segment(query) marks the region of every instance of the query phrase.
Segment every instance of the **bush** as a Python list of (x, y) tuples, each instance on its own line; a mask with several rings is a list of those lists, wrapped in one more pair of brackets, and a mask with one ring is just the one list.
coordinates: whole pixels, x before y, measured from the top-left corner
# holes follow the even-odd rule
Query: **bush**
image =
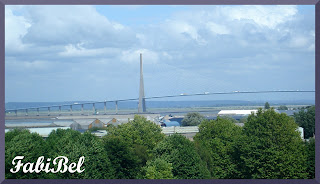
[(199, 113), (197, 112), (191, 112), (193, 113), (188, 113), (182, 121), (181, 124), (183, 126), (196, 126), (200, 124), (201, 122), (205, 120), (205, 117)]

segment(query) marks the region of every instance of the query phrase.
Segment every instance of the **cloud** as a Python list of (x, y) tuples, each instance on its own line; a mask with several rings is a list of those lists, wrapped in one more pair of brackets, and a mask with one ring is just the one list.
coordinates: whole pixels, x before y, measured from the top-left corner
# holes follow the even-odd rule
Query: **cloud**
[(234, 7), (234, 6), (225, 7), (224, 6), (223, 11), (229, 13), (226, 13), (229, 19), (234, 20), (240, 21), (244, 20), (244, 22), (249, 21), (247, 20), (252, 21), (256, 24), (262, 27), (265, 27), (273, 29), (277, 27), (278, 25), (286, 22), (292, 20), (297, 13), (298, 12), (297, 7), (298, 6), (286, 6), (282, 5), (274, 6), (263, 6), (259, 5), (253, 6), (249, 5), (247, 6), (238, 6)]
[(159, 61), (159, 57), (157, 53), (153, 51), (146, 49), (133, 49), (131, 50), (125, 50), (121, 53), (120, 60), (125, 63), (134, 63), (138, 64), (140, 60), (140, 52), (143, 56), (143, 58), (147, 58), (148, 59), (143, 59), (143, 62), (146, 64), (153, 64), (158, 62)]
[[(214, 91), (232, 91), (240, 89), (258, 89), (281, 88), (281, 82), (289, 88), (297, 88), (314, 89), (314, 54), (315, 50), (314, 14), (308, 12), (304, 13), (299, 10), (298, 6), (191, 6), (167, 15), (164, 19), (159, 19), (155, 22), (136, 25), (116, 21), (115, 16), (122, 14), (98, 12), (94, 6), (6, 6), (6, 95), (6, 99), (15, 99), (17, 87), (17, 81), (24, 83), (23, 87), (36, 94), (39, 85), (46, 86), (53, 91), (57, 88), (70, 91), (70, 95), (64, 94), (65, 100), (77, 98), (94, 97), (90, 94), (92, 89), (98, 90), (96, 99), (136, 97), (139, 81), (139, 53), (143, 54), (146, 93), (150, 96), (163, 94)], [(147, 5), (142, 8), (129, 6), (122, 9), (129, 9), (133, 12), (148, 9)], [(54, 97), (46, 96), (42, 97), (54, 100), (62, 99), (58, 96), (50, 93)], [(155, 16), (147, 12), (144, 16), (151, 16)], [(37, 84), (31, 81), (37, 79)], [(48, 80), (52, 85), (48, 85)]]
[(10, 7), (6, 6), (5, 17), (5, 42), (6, 52), (18, 52), (22, 50), (26, 47), (22, 42), (21, 39), (27, 32), (31, 25), (29, 21), (24, 17), (22, 16), (18, 16), (13, 14), (13, 10)]
[(128, 47), (135, 41), (134, 33), (127, 27), (119, 23), (111, 21), (106, 17), (98, 13), (93, 6), (72, 6), (72, 8), (65, 6), (26, 6), (26, 19), (30, 21), (31, 25), (27, 33), (22, 39), (24, 43), (36, 44), (40, 46), (53, 45), (62, 45), (84, 43), (83, 47), (89, 48), (110, 47)]

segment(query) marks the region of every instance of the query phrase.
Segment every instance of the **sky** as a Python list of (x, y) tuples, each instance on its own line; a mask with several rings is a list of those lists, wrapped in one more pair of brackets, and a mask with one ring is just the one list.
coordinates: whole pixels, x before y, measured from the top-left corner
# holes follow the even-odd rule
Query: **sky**
[[(82, 5), (78, 6), (49, 6), (39, 5), (11, 6), (5, 5), (5, 102), (43, 102), (84, 101), (88, 100), (97, 101), (133, 98), (139, 98), (139, 54), (143, 53), (145, 97), (212, 92), (275, 90), (315, 90), (315, 6), (266, 6), (220, 6), (145, 5), (93, 6)], [(200, 97), (192, 100), (226, 100), (230, 99), (251, 100), (285, 99), (290, 100), (314, 99), (314, 93), (308, 94), (276, 94)]]

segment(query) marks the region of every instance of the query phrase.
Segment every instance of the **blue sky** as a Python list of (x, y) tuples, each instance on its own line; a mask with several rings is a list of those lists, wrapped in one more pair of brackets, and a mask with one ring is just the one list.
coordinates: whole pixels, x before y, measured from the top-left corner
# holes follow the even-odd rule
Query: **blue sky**
[[(6, 6), (6, 34), (5, 38), (6, 54), (6, 102), (22, 101), (29, 102), (97, 100), (134, 98), (138, 97), (139, 87), (139, 53), (143, 53), (145, 90), (146, 97), (189, 93), (242, 91), (271, 90), (315, 90), (315, 44), (314, 6), (162, 6), (128, 6), (28, 6)], [(266, 94), (249, 96), (214, 96), (198, 98), (197, 100), (212, 100), (235, 99), (241, 100), (314, 99), (314, 94)]]

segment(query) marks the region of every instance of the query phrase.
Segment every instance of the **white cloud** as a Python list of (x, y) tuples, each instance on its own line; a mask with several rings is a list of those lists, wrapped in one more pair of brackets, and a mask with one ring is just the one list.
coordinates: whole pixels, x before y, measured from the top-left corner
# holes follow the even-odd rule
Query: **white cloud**
[(228, 28), (226, 26), (217, 24), (213, 22), (209, 22), (206, 24), (209, 30), (214, 34), (229, 34), (230, 32)]
[(59, 55), (63, 57), (100, 57), (108, 55), (114, 55), (112, 56), (119, 54), (119, 49), (115, 48), (104, 48), (88, 49), (84, 48), (83, 45), (85, 43), (80, 43), (76, 44), (69, 44), (64, 47), (65, 48), (64, 51), (60, 52)]
[(14, 52), (15, 51), (22, 51), (25, 47), (26, 46), (22, 43), (21, 39), (27, 32), (31, 25), (30, 23), (25, 17), (21, 16), (17, 16), (13, 14), (13, 10), (14, 8), (10, 6), (6, 6), (5, 11), (5, 43), (6, 51)]
[(23, 42), (40, 45), (47, 45), (54, 44), (58, 45), (75, 44), (82, 42), (86, 43), (85, 47), (100, 47), (109, 46), (120, 47), (127, 46), (133, 43), (134, 33), (127, 27), (119, 23), (110, 20), (106, 17), (98, 13), (93, 6), (71, 6), (28, 6), (26, 17), (31, 23), (28, 33), (23, 38)]
[[(70, 89), (73, 83), (79, 85), (76, 89), (80, 90), (82, 83), (91, 83), (90, 88), (98, 88), (107, 94), (126, 98), (110, 88), (116, 89), (119, 83), (123, 84), (121, 94), (137, 91), (134, 80), (138, 83), (139, 54), (142, 53), (145, 66), (146, 88), (149, 97), (160, 91), (155, 84), (160, 84), (169, 88), (161, 88), (161, 93), (170, 94), (170, 90), (176, 92), (192, 90), (196, 91), (216, 91), (249, 86), (256, 85), (262, 88), (272, 86), (276, 76), (282, 75), (281, 81), (297, 78), (304, 79), (311, 75), (314, 79), (313, 69), (303, 69), (314, 65), (314, 16), (300, 16), (297, 6), (210, 6), (189, 8), (166, 17), (168, 19), (149, 24), (128, 26), (121, 22), (114, 21), (112, 16), (107, 17), (97, 12), (93, 6), (36, 6), (6, 7), (6, 81), (8, 89), (16, 89), (14, 81), (18, 79), (29, 84), (30, 88), (35, 85), (23, 77), (38, 75), (47, 76), (46, 80), (68, 80), (63, 87), (76, 92), (75, 89)], [(153, 86), (154, 91), (148, 89), (148, 85)], [(301, 82), (296, 86), (307, 86)], [(43, 78), (42, 84), (47, 83)], [(77, 96), (86, 96), (84, 93)], [(267, 77), (273, 75), (273, 79)], [(260, 84), (263, 80), (265, 85)]]
[(232, 20), (252, 20), (258, 25), (273, 29), (278, 25), (288, 21), (292, 20), (294, 15), (296, 15), (298, 11), (296, 6), (286, 6), (282, 5), (274, 6), (259, 5), (253, 6), (250, 5), (246, 6), (231, 6), (223, 8), (225, 13), (227, 11), (226, 15)]
[(143, 62), (146, 64), (151, 64), (156, 63), (159, 61), (159, 57), (157, 53), (153, 51), (146, 49), (132, 49), (130, 50), (126, 50), (121, 53), (120, 60), (123, 62), (132, 64), (134, 63), (138, 64), (140, 60), (140, 53), (141, 53), (143, 58)]

